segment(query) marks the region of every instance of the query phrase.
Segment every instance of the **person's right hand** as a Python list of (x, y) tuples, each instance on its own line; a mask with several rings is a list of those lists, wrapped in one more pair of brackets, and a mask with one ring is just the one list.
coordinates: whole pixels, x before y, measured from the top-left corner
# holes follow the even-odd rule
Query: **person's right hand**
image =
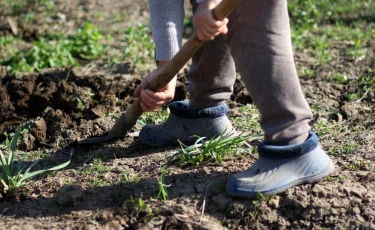
[(161, 61), (156, 69), (151, 72), (145, 77), (141, 83), (136, 89), (134, 93), (134, 97), (141, 97), (142, 99), (141, 103), (141, 107), (144, 112), (148, 112), (155, 111), (158, 107), (166, 104), (170, 102), (174, 98), (176, 83), (177, 81), (175, 76), (172, 81), (163, 89), (159, 92), (154, 92), (149, 89), (145, 89), (146, 86), (168, 62), (166, 61)]
[(193, 23), (196, 33), (198, 37), (201, 41), (209, 41), (214, 39), (217, 35), (222, 34), (226, 34), (228, 31), (227, 25), (229, 20), (226, 18), (221, 21), (217, 21), (213, 16), (213, 9), (223, 0), (206, 0), (199, 4), (197, 9), (193, 17)]

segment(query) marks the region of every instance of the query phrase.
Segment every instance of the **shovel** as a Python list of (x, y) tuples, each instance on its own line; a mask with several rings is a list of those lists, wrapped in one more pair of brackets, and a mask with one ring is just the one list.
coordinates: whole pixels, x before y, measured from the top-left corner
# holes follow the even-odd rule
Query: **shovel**
[[(180, 50), (160, 72), (149, 83), (145, 88), (154, 91), (160, 91), (171, 81), (190, 59), (202, 46), (205, 42), (199, 40), (195, 32), (182, 47)], [(134, 126), (141, 115), (142, 115), (143, 111), (140, 106), (141, 98), (137, 98), (128, 110), (121, 115), (109, 132), (105, 133), (100, 136), (87, 138), (78, 142), (80, 145), (106, 142), (116, 138), (125, 137), (128, 131)], [(220, 21), (227, 17), (239, 2), (241, 0), (223, 0), (212, 12), (215, 19)]]

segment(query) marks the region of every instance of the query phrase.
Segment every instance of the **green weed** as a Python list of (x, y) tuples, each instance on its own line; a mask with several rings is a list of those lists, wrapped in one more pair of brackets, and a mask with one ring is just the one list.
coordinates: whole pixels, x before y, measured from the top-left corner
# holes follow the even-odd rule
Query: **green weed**
[(360, 160), (359, 162), (351, 164), (345, 165), (344, 168), (351, 171), (355, 171), (365, 169), (366, 166), (363, 160)]
[(338, 181), (336, 180), (341, 181), (342, 181), (346, 178), (344, 176), (340, 175), (336, 176), (328, 176), (324, 179), (327, 181)]
[(147, 125), (148, 124), (158, 124), (162, 123), (168, 119), (170, 112), (168, 108), (162, 111), (154, 112), (143, 113), (141, 117), (139, 118), (138, 123), (142, 125), (143, 127)]
[(141, 178), (140, 177), (139, 173), (132, 173), (125, 171), (121, 171), (122, 176), (123, 175), (122, 179), (123, 183), (135, 183), (139, 182)]
[(168, 198), (168, 194), (166, 188), (169, 187), (170, 187), (170, 185), (166, 185), (164, 180), (165, 176), (165, 175), (168, 171), (166, 166), (162, 166), (160, 170), (160, 175), (158, 179), (159, 191), (157, 196), (156, 199), (162, 198), (162, 200), (166, 201)]
[(330, 17), (332, 13), (330, 1), (324, 0), (293, 0), (289, 1), (288, 8), (291, 19), (292, 25), (295, 27), (310, 29), (318, 25), (321, 21), (325, 20)]
[(342, 124), (332, 121), (320, 120), (314, 127), (314, 129), (319, 137), (322, 138), (329, 135), (336, 136), (341, 132), (343, 128)]
[(343, 84), (347, 83), (348, 80), (346, 75), (341, 73), (335, 72), (331, 74), (332, 79), (336, 82), (341, 83), (339, 84)]
[(39, 149), (37, 150), (32, 152), (28, 152), (28, 153), (24, 155), (24, 160), (29, 161), (27, 160), (40, 159), (46, 158), (50, 155), (47, 152), (41, 149)]
[(153, 63), (155, 52), (154, 54), (155, 46), (152, 38), (151, 29), (149, 25), (140, 24), (136, 26), (130, 26), (126, 28), (123, 32), (121, 41), (124, 43), (124, 47), (120, 47), (123, 57), (113, 58), (112, 56), (112, 61), (116, 62), (115, 64), (120, 62), (125, 61), (134, 65), (138, 68), (148, 68), (146, 64), (151, 64)]
[(138, 202), (137, 201), (134, 206), (135, 208), (137, 218), (142, 212), (144, 212), (148, 215), (152, 215), (152, 210), (141, 197), (140, 199), (139, 197)]
[(17, 165), (14, 161), (17, 148), (17, 143), (18, 139), (21, 134), (22, 127), (19, 127), (12, 138), (9, 149), (8, 154), (4, 154), (0, 149), (0, 180), (3, 192), (8, 192), (11, 194), (15, 192), (19, 188), (27, 184), (30, 179), (40, 174), (48, 172), (53, 172), (61, 169), (67, 166), (71, 162), (69, 161), (54, 167), (48, 169), (40, 170), (35, 171), (31, 172), (31, 169), (37, 165), (40, 162), (38, 161), (33, 162), (27, 169), (23, 161), (23, 157), (20, 157), (17, 162)]
[(341, 154), (353, 153), (358, 146), (358, 144), (356, 142), (352, 141), (351, 142), (345, 143), (341, 145), (336, 148), (330, 148), (328, 151), (328, 153), (332, 155)]
[(104, 165), (100, 158), (94, 158), (92, 163), (89, 164), (88, 167), (85, 168), (83, 172), (84, 175), (96, 175), (101, 174), (107, 172), (109, 172), (111, 169), (111, 167), (107, 166)]
[(208, 140), (204, 137), (197, 137), (198, 139), (192, 146), (188, 146), (180, 142), (181, 150), (171, 155), (170, 158), (171, 161), (178, 161), (182, 165), (199, 165), (207, 162), (222, 163), (225, 157), (231, 155), (237, 157), (244, 154), (248, 154), (252, 152), (252, 148), (251, 146), (247, 148), (242, 147), (245, 141), (249, 140), (253, 140), (260, 139), (260, 136), (253, 136), (249, 135), (245, 136), (237, 136), (221, 135)]
[(9, 72), (13, 73), (20, 72), (32, 72), (40, 70), (44, 68), (63, 67), (79, 65), (79, 59), (91, 60), (96, 58), (103, 54), (105, 50), (104, 45), (101, 43), (103, 36), (96, 27), (89, 23), (85, 23), (74, 35), (64, 36), (61, 34), (57, 34), (46, 36), (34, 42), (32, 46), (26, 50), (19, 51), (11, 55), (4, 59), (0, 60), (0, 65), (6, 65)]
[(297, 68), (298, 76), (303, 77), (313, 77), (317, 75), (316, 71), (313, 69), (308, 68), (305, 66), (297, 66)]
[(369, 171), (371, 172), (375, 170), (375, 166), (374, 164), (366, 163), (365, 164), (364, 160), (359, 160), (361, 161), (350, 164), (345, 165), (344, 168), (350, 171), (359, 171), (357, 170)]
[(250, 131), (253, 133), (262, 133), (262, 129), (261, 129), (259, 121), (260, 119), (260, 115), (259, 111), (256, 107), (255, 105), (249, 104), (247, 105), (241, 106), (239, 109), (239, 116), (232, 117), (231, 120), (232, 120), (234, 125), (238, 131), (247, 132), (245, 131)]
[(88, 183), (88, 187), (91, 188), (102, 187), (111, 185), (108, 182), (103, 179), (94, 177), (95, 178), (90, 179), (90, 181)]
[(107, 181), (100, 177), (104, 174), (111, 171), (111, 167), (107, 166), (105, 166), (100, 158), (96, 157), (93, 160), (93, 162), (85, 166), (82, 171), (82, 175), (86, 176), (88, 180), (88, 185), (90, 188), (97, 187), (109, 186), (110, 185)]
[(200, 200), (202, 198), (202, 194), (193, 194), (192, 197), (193, 200)]
[(137, 217), (141, 217), (146, 218), (143, 220), (147, 221), (152, 218), (153, 214), (153, 210), (150, 207), (146, 202), (146, 201), (142, 199), (142, 196), (138, 198), (131, 196), (130, 199), (124, 202), (123, 207), (129, 211), (127, 212), (130, 212)]

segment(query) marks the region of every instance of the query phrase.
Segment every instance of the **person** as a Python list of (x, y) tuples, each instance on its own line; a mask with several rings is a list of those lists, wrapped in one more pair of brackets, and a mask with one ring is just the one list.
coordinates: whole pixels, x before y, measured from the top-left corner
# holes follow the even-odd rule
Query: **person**
[[(188, 90), (190, 97), (189, 101), (180, 101), (169, 103), (170, 115), (165, 122), (159, 125), (148, 125), (140, 131), (139, 140), (142, 144), (157, 147), (174, 144), (179, 140), (185, 143), (193, 141), (193, 135), (210, 138), (224, 133), (231, 134), (235, 132), (231, 123), (227, 116), (228, 108), (225, 102), (232, 93), (237, 69), (261, 115), (260, 124), (264, 133), (264, 140), (258, 147), (259, 158), (246, 170), (230, 176), (227, 182), (227, 191), (230, 195), (244, 197), (255, 197), (258, 193), (269, 194), (278, 193), (298, 184), (318, 182), (333, 172), (334, 166), (328, 155), (321, 149), (317, 135), (310, 130), (309, 122), (312, 118), (312, 113), (303, 95), (297, 74), (292, 51), (289, 19), (286, 0), (242, 0), (226, 20), (216, 21), (212, 14), (212, 9), (222, 0), (191, 0), (193, 7), (193, 26), (199, 39), (207, 42), (193, 57), (188, 76), (189, 81)], [(134, 96), (142, 98), (141, 108), (146, 112), (154, 111), (157, 107), (168, 103), (173, 99), (176, 82), (176, 77), (159, 93), (144, 88), (147, 82), (156, 75), (180, 49), (182, 41), (184, 10), (184, 0), (149, 0), (149, 6), (153, 35), (156, 47), (157, 68), (149, 73), (135, 91)]]

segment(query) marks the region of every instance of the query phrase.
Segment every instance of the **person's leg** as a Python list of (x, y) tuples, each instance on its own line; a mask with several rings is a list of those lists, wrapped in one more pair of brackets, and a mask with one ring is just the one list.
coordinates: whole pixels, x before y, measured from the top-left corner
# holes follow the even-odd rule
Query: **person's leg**
[(295, 67), (292, 50), (289, 21), (286, 0), (270, 0), (266, 1), (258, 0), (241, 1), (229, 19), (229, 33), (226, 37), (231, 48), (232, 54), (242, 78), (255, 104), (259, 110), (261, 115), (261, 124), (267, 142), (286, 144), (300, 143), (304, 141), (310, 128), (308, 123), (312, 117), (310, 109), (302, 93)]
[(230, 177), (227, 184), (227, 190), (231, 195), (253, 197), (258, 193), (274, 194), (295, 185), (308, 182), (315, 182), (330, 174), (333, 170), (333, 164), (326, 154), (318, 145), (318, 137), (310, 129), (308, 123), (312, 117), (311, 111), (305, 99), (300, 86), (294, 62), (291, 43), (289, 20), (286, 0), (252, 0), (250, 1), (241, 1), (229, 18), (229, 32), (226, 38), (237, 67), (254, 102), (261, 114), (261, 126), (264, 132), (265, 139), (258, 149), (260, 157), (248, 170), (236, 174)]
[[(190, 82), (188, 89), (190, 96), (189, 102), (172, 102), (169, 106), (171, 114), (165, 123), (158, 125), (149, 125), (143, 128), (139, 137), (139, 141), (143, 144), (157, 147), (172, 144), (177, 144), (179, 140), (188, 144), (198, 139), (194, 136), (206, 137), (208, 139), (223, 133), (228, 134), (234, 134), (235, 132), (226, 114), (228, 110), (225, 100), (229, 98), (233, 91), (233, 86), (236, 76), (234, 62), (231, 56), (230, 50), (223, 35), (219, 35), (212, 41), (205, 43), (199, 51), (192, 57), (192, 64), (188, 74), (188, 78)], [(198, 5), (192, 0), (194, 10)]]
[[(190, 95), (189, 108), (193, 108), (197, 109), (210, 107), (225, 103), (225, 100), (229, 98), (233, 91), (233, 85), (235, 81), (236, 71), (233, 59), (231, 55), (230, 50), (223, 35), (219, 35), (212, 41), (207, 42), (203, 46), (192, 58), (192, 64), (188, 73), (188, 78), (190, 82), (187, 89)], [(195, 0), (191, 0), (193, 7), (193, 12), (195, 12), (198, 5)]]

